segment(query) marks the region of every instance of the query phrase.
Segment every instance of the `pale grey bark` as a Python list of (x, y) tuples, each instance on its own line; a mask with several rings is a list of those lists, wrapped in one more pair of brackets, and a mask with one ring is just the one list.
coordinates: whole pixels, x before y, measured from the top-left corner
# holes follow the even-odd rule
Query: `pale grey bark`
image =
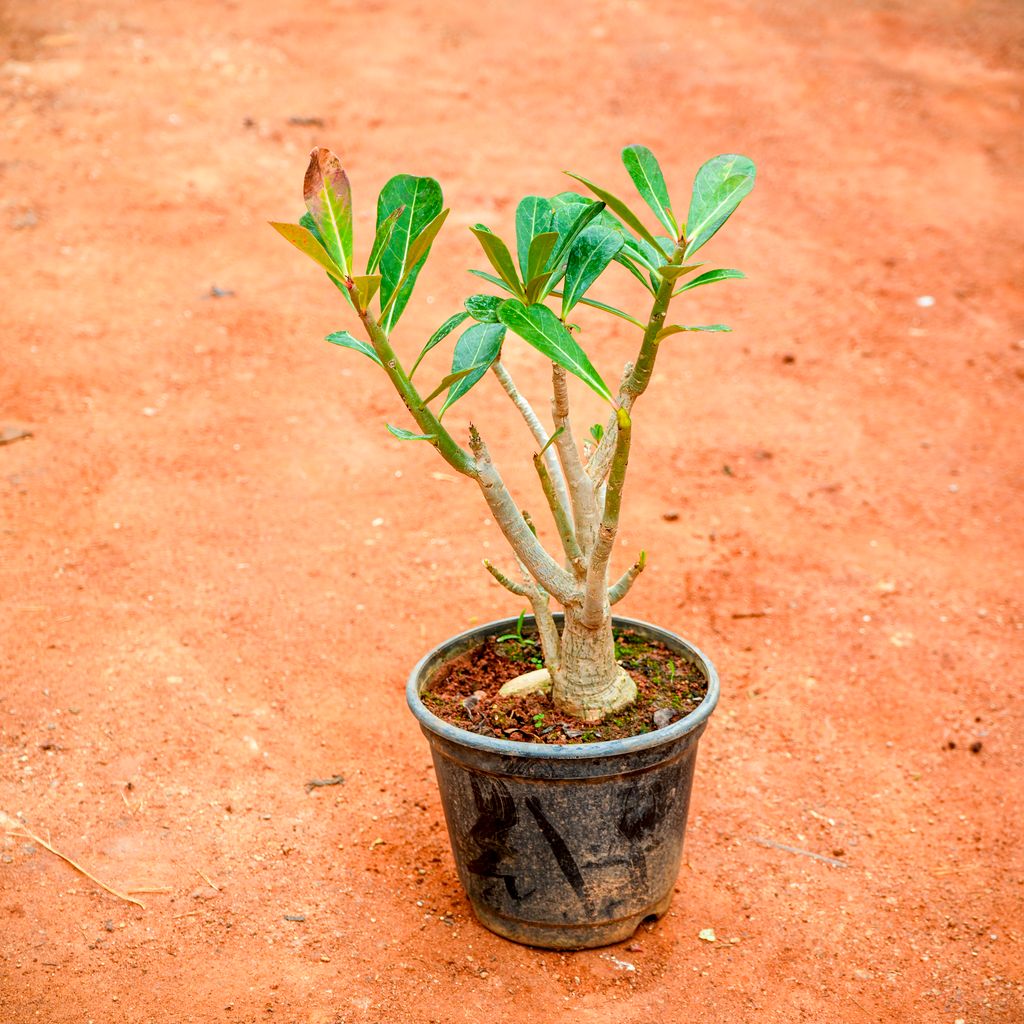
[(534, 580), (549, 594), (565, 605), (579, 601), (581, 596), (575, 578), (551, 557), (540, 543), (506, 487), (492, 460), (486, 445), (475, 428), (471, 428), (470, 446), (476, 461), (476, 479), (498, 526), (515, 553), (525, 564)]
[(610, 616), (593, 629), (582, 622), (575, 609), (567, 607), (561, 638), (561, 665), (552, 675), (552, 699), (557, 707), (587, 721), (598, 721), (636, 700), (636, 685), (627, 672), (617, 665), (614, 654), (614, 642)]
[(554, 443), (566, 479), (573, 511), (577, 543), (585, 556), (589, 555), (594, 542), (594, 536), (598, 516), (594, 488), (585, 470), (573, 434), (570, 420), (568, 390), (566, 384), (566, 370), (554, 363), (552, 369), (553, 392), (552, 407), (553, 422), (556, 434)]
[(564, 476), (556, 453), (549, 444), (550, 438), (539, 418), (528, 401), (519, 391), (506, 367), (499, 359), (491, 368), (503, 388), (522, 415), (543, 454), (544, 460), (552, 481), (559, 503), (567, 516), (571, 507)]
[(640, 557), (608, 590), (609, 605), (613, 606), (624, 598), (628, 593), (633, 583), (645, 567), (646, 561), (645, 553), (641, 552)]

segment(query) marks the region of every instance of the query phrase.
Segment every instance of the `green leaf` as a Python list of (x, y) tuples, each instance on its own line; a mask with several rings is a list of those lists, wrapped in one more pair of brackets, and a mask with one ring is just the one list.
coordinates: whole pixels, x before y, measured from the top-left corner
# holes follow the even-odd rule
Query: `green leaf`
[(656, 293), (657, 289), (650, 277), (643, 272), (633, 261), (632, 254), (625, 255), (625, 245), (616, 256), (614, 261), (629, 270), (632, 275), (637, 278), (652, 295)]
[(565, 430), (565, 425), (558, 427), (551, 435), (537, 454), (539, 456), (543, 456), (547, 450), (558, 438)]
[(432, 244), (448, 215), (450, 211), (445, 209), (426, 225), (409, 247), (405, 262), (405, 270), (389, 300), (382, 307), (382, 319), (385, 318), (396, 298), (402, 294), (402, 288), (405, 282), (415, 270), (416, 275), (425, 260)]
[[(661, 248), (655, 237), (646, 227), (639, 218), (622, 200), (583, 177), (570, 172), (565, 172), (571, 177), (581, 182), (597, 195), (599, 199), (605, 202), (608, 208), (620, 217), (624, 223), (657, 250)], [(670, 252), (663, 252), (666, 259), (670, 256)]]
[(745, 279), (746, 275), (742, 271), (731, 269), (716, 269), (704, 273), (680, 286), (673, 294), (678, 295), (693, 288), (727, 279)]
[[(606, 312), (637, 326), (644, 330), (647, 326), (627, 313), (612, 306), (594, 299), (586, 297), (578, 300), (579, 304), (586, 305)], [(552, 291), (551, 296), (558, 298), (562, 297), (562, 293), (558, 291)]]
[(366, 310), (380, 286), (381, 277), (378, 273), (377, 275), (357, 276), (352, 279), (357, 294), (359, 309)]
[(744, 156), (730, 154), (714, 157), (699, 169), (695, 178), (686, 227), (687, 246), (684, 254), (688, 257), (704, 245), (719, 229), (734, 211), (741, 201), (754, 187), (756, 171), (754, 163)]
[(304, 197), (307, 208), (318, 229), (325, 248), (346, 276), (351, 275), (353, 246), (352, 227), (352, 205), (350, 184), (338, 157), (327, 148), (318, 148), (312, 151), (304, 180)]
[(591, 426), (589, 431), (591, 436), (595, 442), (600, 443), (604, 435), (604, 428), (602, 424), (598, 423)]
[(553, 197), (552, 202), (555, 212), (555, 225), (560, 240), (555, 252), (549, 261), (549, 265), (564, 270), (567, 263), (569, 252), (576, 239), (596, 218), (606, 219), (613, 224), (619, 224), (606, 210), (605, 204), (573, 192), (565, 192)]
[(497, 312), (499, 306), (504, 301), (501, 297), (483, 294), (471, 296), (465, 300), (464, 305), (470, 315), (480, 323), (499, 323)]
[[(321, 246), (324, 244), (323, 239), (315, 222), (311, 215), (307, 210), (299, 219), (299, 225), (307, 229)], [(345, 282), (329, 274), (329, 279), (334, 286), (341, 292), (349, 306), (355, 309), (355, 302)]]
[(605, 269), (622, 247), (624, 240), (619, 232), (605, 227), (595, 225), (587, 228), (578, 238), (569, 254), (562, 303), (562, 318), (566, 316)]
[(679, 234), (678, 226), (672, 213), (670, 200), (666, 184), (660, 166), (649, 148), (638, 145), (625, 147), (621, 154), (623, 163), (641, 196), (666, 229), (675, 236)]
[(555, 270), (549, 270), (531, 279), (527, 284), (526, 293), (527, 304), (533, 304), (541, 299), (548, 283), (554, 275)]
[(529, 271), (529, 250), (536, 235), (550, 232), (553, 221), (553, 206), (547, 198), (539, 196), (526, 196), (519, 203), (516, 210), (516, 234), (518, 259), (524, 282), (535, 275)]
[(679, 266), (667, 264), (656, 268), (658, 275), (667, 280), (674, 281), (679, 277), (684, 275), (694, 269), (692, 266)]
[(425, 254), (415, 263), (409, 260), (410, 251), (414, 242), (442, 211), (443, 199), (440, 186), (436, 180), (426, 177), (417, 177), (405, 174), (393, 177), (385, 184), (378, 199), (376, 231), (380, 232), (387, 218), (400, 206), (405, 208), (396, 218), (395, 225), (379, 256), (379, 267), (382, 278), (381, 289), (382, 308), (388, 308), (387, 316), (381, 316), (381, 325), (386, 333), (390, 332), (401, 316), (408, 301), (425, 258)]
[(660, 343), (663, 339), (675, 334), (683, 332), (732, 332), (731, 327), (723, 324), (715, 324), (711, 325), (695, 326), (671, 325), (666, 327), (659, 331), (655, 338), (655, 344)]
[(487, 281), (492, 284), (511, 294), (515, 294), (506, 282), (499, 278), (485, 272), (471, 269), (468, 272), (473, 275)]
[(452, 369), (453, 374), (462, 374), (461, 378), (451, 385), (449, 393), (438, 414), (439, 419), (450, 406), (469, 391), (484, 375), (489, 367), (498, 357), (507, 330), (502, 324), (478, 323), (470, 326), (460, 337), (453, 352)]
[[(423, 401), (425, 406), (442, 392), (477, 370), (478, 366), (474, 365), (447, 374)], [(486, 370), (488, 364), (482, 367)]]
[[(646, 279), (626, 263), (627, 256), (651, 272), (665, 262), (666, 257), (661, 248), (657, 248), (645, 240), (636, 238), (617, 217), (605, 208), (605, 204), (574, 192), (564, 192), (555, 196), (552, 201), (556, 212), (556, 226), (560, 231), (564, 231), (568, 219), (577, 215), (578, 211), (596, 206), (600, 209), (593, 214), (593, 223), (621, 232), (625, 242), (622, 250), (615, 260), (626, 266), (642, 280)], [(669, 239), (663, 239), (671, 252), (674, 248), (674, 243)], [(646, 286), (651, 289), (649, 282)]]
[(470, 314), (463, 311), (459, 311), (450, 317), (431, 335), (418, 356), (409, 373), (410, 379), (425, 355), (447, 337), (451, 332), (468, 318)]
[(548, 231), (535, 236), (530, 244), (524, 280), (528, 283), (545, 272), (547, 268), (551, 254), (559, 238), (558, 233), (554, 231)]
[(337, 265), (311, 231), (306, 226), (277, 222), (269, 222), (271, 226), (293, 245), (316, 262), (335, 280), (344, 285), (345, 275), (341, 268)]
[(436, 435), (432, 434), (418, 434), (402, 428), (394, 426), (390, 424), (386, 424), (387, 430), (395, 437), (402, 440), (423, 440), (432, 441), (436, 440)]
[(536, 348), (550, 359), (578, 377), (609, 402), (614, 402), (611, 393), (583, 350), (553, 312), (547, 307), (541, 304), (526, 306), (514, 299), (504, 301), (499, 310), (500, 321), (530, 345)]
[(370, 344), (353, 336), (346, 330), (331, 333), (324, 339), (330, 343), (358, 351), (369, 357), (379, 365), (383, 366), (379, 357)]
[(399, 205), (378, 226), (367, 264), (367, 274), (371, 274), (377, 271), (382, 253), (396, 227), (397, 222), (405, 209), (404, 205)]
[(489, 261), (497, 272), (499, 276), (513, 293), (521, 296), (523, 292), (512, 258), (505, 243), (488, 228), (478, 223), (470, 229), (477, 238)]

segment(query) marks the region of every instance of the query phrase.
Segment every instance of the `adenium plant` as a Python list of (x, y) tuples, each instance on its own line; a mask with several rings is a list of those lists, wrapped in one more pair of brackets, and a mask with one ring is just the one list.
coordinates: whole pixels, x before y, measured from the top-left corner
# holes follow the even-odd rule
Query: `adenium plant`
[[(492, 290), (472, 296), (423, 343), (409, 367), (396, 350), (396, 328), (447, 215), (440, 185), (434, 179), (403, 174), (389, 180), (378, 197), (376, 230), (362, 275), (354, 262), (352, 197), (349, 180), (337, 156), (323, 147), (312, 152), (304, 183), (306, 211), (297, 224), (272, 224), (288, 241), (319, 264), (344, 297), (363, 337), (341, 330), (327, 336), (329, 342), (358, 351), (378, 364), (402, 399), (416, 429), (386, 425), (396, 438), (428, 442), (453, 469), (475, 482), (512, 550), (518, 572), (506, 572), (485, 560), (485, 566), (502, 586), (529, 601), (535, 618), (553, 702), (562, 711), (594, 722), (634, 701), (636, 685), (615, 660), (610, 607), (623, 598), (645, 566), (644, 553), (614, 582), (609, 573), (632, 442), (634, 407), (649, 385), (663, 342), (678, 332), (730, 330), (722, 324), (695, 326), (668, 322), (672, 301), (689, 290), (744, 275), (733, 269), (706, 269), (691, 259), (713, 237), (755, 185), (755, 165), (742, 155), (720, 155), (708, 161), (697, 172), (685, 221), (674, 210), (661, 168), (649, 148), (633, 144), (621, 152), (626, 171), (658, 225), (654, 230), (622, 199), (585, 178), (572, 174), (593, 196), (566, 191), (552, 197), (526, 196), (516, 207), (514, 251), (486, 225), (472, 226), (491, 270), (470, 270)], [(442, 421), (449, 408), (490, 373), (523, 416), (536, 442), (533, 464), (562, 549), (554, 554), (544, 548), (530, 517), (513, 498), (479, 431), (470, 423), (464, 446)], [(613, 393), (578, 340), (577, 309), (619, 318), (636, 337), (637, 351)], [(550, 420), (546, 423), (517, 387), (501, 356), (511, 333), (551, 362)], [(628, 271), (648, 294), (643, 314), (636, 316), (588, 296), (590, 288), (613, 264)], [(567, 374), (579, 378), (611, 406), (607, 421), (579, 440), (571, 422)], [(451, 370), (435, 384), (423, 386), (414, 377), (425, 357), (463, 327), (452, 349)], [(565, 613), (560, 630), (551, 611), (552, 599)]]

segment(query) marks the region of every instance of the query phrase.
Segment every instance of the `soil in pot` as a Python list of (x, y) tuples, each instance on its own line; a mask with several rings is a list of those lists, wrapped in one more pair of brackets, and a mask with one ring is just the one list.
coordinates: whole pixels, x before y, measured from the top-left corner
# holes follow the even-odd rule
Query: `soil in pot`
[(596, 725), (555, 710), (549, 696), (542, 693), (502, 697), (498, 691), (505, 682), (542, 665), (538, 642), (528, 634), (488, 638), (483, 644), (450, 663), (421, 699), (433, 714), (456, 727), (481, 735), (517, 741), (550, 744), (576, 744), (620, 739), (651, 732), (685, 716), (700, 704), (707, 692), (707, 680), (699, 667), (681, 658), (659, 642), (627, 628), (615, 630), (617, 661), (631, 674), (639, 689), (636, 703)]

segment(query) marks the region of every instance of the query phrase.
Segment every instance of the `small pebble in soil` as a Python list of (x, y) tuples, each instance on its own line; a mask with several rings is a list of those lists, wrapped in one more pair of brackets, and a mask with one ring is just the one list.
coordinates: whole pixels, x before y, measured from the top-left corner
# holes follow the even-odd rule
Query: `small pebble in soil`
[(698, 938), (703, 941), (711, 943), (716, 942), (716, 935), (714, 929), (710, 928), (704, 928), (698, 934)]
[(656, 729), (661, 729), (667, 726), (678, 717), (678, 713), (672, 708), (659, 708), (652, 714), (652, 720)]
[(304, 914), (285, 914), (283, 916), (285, 921), (294, 922), (303, 922), (307, 919)]
[(979, 740), (973, 742), (970, 747), (970, 751), (976, 754), (981, 752), (982, 748), (982, 742)]
[(924, 295), (917, 297), (916, 302), (917, 305), (922, 308), (929, 308), (935, 305), (935, 298), (930, 295)]

